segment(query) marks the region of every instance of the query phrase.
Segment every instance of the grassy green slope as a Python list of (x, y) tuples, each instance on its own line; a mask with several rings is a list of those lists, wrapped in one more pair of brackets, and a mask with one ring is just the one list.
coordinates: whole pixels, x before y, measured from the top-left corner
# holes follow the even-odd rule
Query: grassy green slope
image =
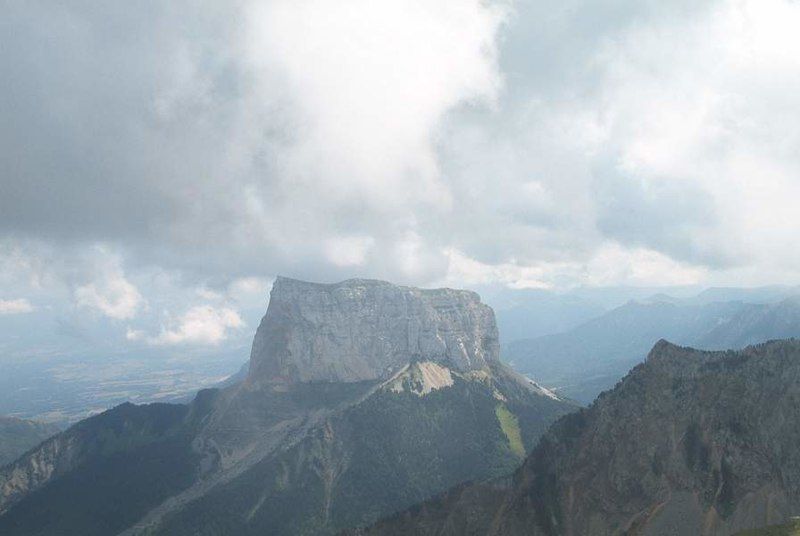
[(496, 406), (495, 411), (498, 421), (502, 430), (509, 442), (510, 450), (520, 458), (520, 460), (524, 458), (526, 451), (521, 435), (518, 418), (512, 413), (508, 409), (504, 404), (501, 403)]
[(784, 525), (779, 525), (744, 531), (737, 534), (736, 536), (800, 536), (800, 520), (796, 520)]

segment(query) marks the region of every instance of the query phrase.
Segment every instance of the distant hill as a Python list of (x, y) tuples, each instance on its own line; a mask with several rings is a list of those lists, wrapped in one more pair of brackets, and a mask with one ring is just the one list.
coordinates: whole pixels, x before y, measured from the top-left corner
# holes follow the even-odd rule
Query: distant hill
[(792, 297), (773, 304), (768, 304), (744, 307), (740, 312), (728, 321), (719, 324), (697, 339), (693, 344), (699, 348), (710, 349), (720, 349), (739, 348), (773, 339), (800, 337), (800, 297)]
[(748, 288), (726, 287), (711, 287), (701, 292), (689, 300), (698, 303), (705, 303), (729, 301), (740, 301), (750, 303), (758, 303), (769, 304), (776, 303), (790, 297), (800, 295), (800, 286), (772, 285), (767, 286)]
[(59, 432), (59, 428), (55, 426), (12, 417), (0, 416), (0, 467), (15, 460), (27, 451), (51, 436)]
[(560, 294), (543, 290), (521, 290), (517, 291), (506, 291), (496, 299), (505, 305), (496, 309), (496, 314), (502, 342), (507, 342), (566, 331), (606, 312), (608, 308), (593, 300), (568, 294)]
[(699, 289), (695, 287), (581, 287), (568, 290), (493, 288), (480, 293), (485, 301), (494, 308), (500, 332), (501, 342), (505, 344), (522, 339), (528, 339), (567, 331), (603, 314), (632, 300), (643, 301), (655, 295), (660, 295), (667, 300), (679, 300), (694, 297)]
[(772, 339), (800, 336), (800, 297), (789, 297), (775, 303), (749, 303), (741, 301), (707, 302), (703, 299), (674, 300), (655, 297), (645, 301), (632, 301), (566, 332), (510, 343), (503, 348), (503, 358), (517, 370), (534, 378), (544, 385), (555, 388), (565, 396), (588, 404), (602, 391), (611, 388), (632, 366), (642, 361), (648, 350), (658, 340), (663, 338), (704, 349), (734, 349)]

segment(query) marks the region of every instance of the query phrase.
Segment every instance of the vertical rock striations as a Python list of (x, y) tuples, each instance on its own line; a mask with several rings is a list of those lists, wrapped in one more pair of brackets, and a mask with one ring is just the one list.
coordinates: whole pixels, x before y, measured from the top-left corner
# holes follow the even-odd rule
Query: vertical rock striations
[(305, 282), (279, 277), (273, 287), (269, 306), (254, 339), (248, 381), (252, 385), (280, 382), (350, 382), (384, 379), (409, 362), (420, 360), (431, 361), (461, 372), (487, 369), (489, 364), (499, 360), (498, 333), (492, 309), (481, 302), (478, 295), (469, 291), (446, 289), (427, 290), (393, 285), (386, 282), (356, 279), (328, 285)]

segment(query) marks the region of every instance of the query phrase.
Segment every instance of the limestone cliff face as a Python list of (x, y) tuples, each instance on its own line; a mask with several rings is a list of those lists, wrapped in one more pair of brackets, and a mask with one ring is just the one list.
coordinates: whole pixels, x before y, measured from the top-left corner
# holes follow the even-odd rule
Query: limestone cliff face
[(252, 348), (248, 381), (251, 385), (279, 382), (350, 382), (384, 379), (411, 361), (422, 360), (438, 363), (458, 371), (484, 370), (499, 360), (498, 332), (493, 312), (474, 292), (448, 289), (427, 290), (393, 285), (387, 282), (354, 279), (335, 284), (316, 284), (279, 277), (274, 284), (268, 309), (257, 331)]

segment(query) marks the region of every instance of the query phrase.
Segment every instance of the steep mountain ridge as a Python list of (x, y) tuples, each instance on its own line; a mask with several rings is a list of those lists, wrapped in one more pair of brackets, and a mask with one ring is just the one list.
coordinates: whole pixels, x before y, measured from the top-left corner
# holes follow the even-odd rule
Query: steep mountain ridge
[(186, 488), (194, 481), (196, 468), (203, 462), (192, 447), (193, 433), (200, 424), (204, 394), (193, 406), (158, 404), (139, 406), (125, 404), (76, 424), (68, 430), (53, 437), (15, 462), (0, 471), (0, 534), (113, 534), (176, 491)]
[(721, 323), (696, 340), (692, 345), (705, 349), (717, 350), (742, 348), (769, 340), (790, 338), (800, 336), (800, 296), (794, 296), (782, 300), (776, 303), (766, 304), (761, 304), (745, 307), (728, 321)]
[[(274, 285), (268, 310), (255, 338), (247, 380), (224, 389), (203, 391), (189, 406), (122, 406), (76, 425), (0, 472), (0, 534), (58, 534), (60, 529), (82, 534), (323, 534), (368, 523), (467, 480), (491, 478), (512, 471), (554, 420), (575, 408), (499, 362), (497, 331), (492, 311), (474, 293), (454, 290), (422, 290), (357, 279), (329, 286), (280, 279)], [(116, 501), (117, 515), (110, 515), (108, 502), (79, 492), (89, 479)], [(163, 463), (177, 469), (160, 477), (157, 470)], [(137, 484), (148, 481), (158, 492), (148, 493)]]
[(683, 348), (660, 340), (644, 362), (633, 369), (614, 390), (603, 394), (588, 408), (560, 419), (547, 433), (510, 482), (463, 486), (361, 532), (365, 534), (450, 534), (613, 535), (622, 534), (655, 536), (681, 534), (726, 536), (742, 530), (786, 522), (800, 511), (800, 412), (800, 340), (771, 341), (739, 351), (712, 352)]

